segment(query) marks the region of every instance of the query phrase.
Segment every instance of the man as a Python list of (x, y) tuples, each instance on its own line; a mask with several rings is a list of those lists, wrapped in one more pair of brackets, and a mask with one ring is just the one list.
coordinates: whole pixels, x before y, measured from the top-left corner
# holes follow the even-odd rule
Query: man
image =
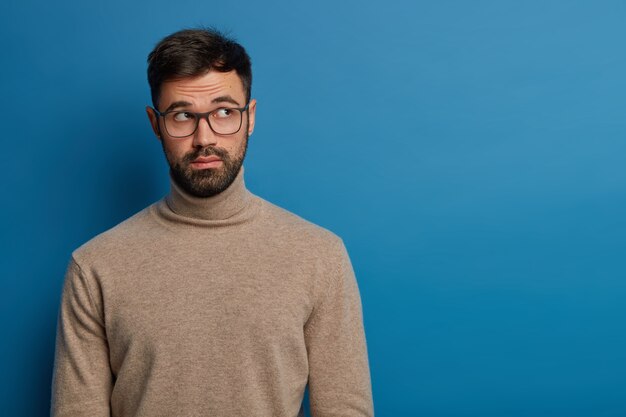
[(250, 193), (245, 186), (242, 165), (255, 123), (256, 100), (251, 99), (251, 63), (243, 47), (213, 30), (179, 31), (163, 39), (148, 56), (148, 76), (154, 108), (146, 108), (153, 129), (162, 146), (170, 167), (171, 191), (167, 196), (73, 251), (66, 274), (58, 322), (51, 411), (53, 416), (126, 417), (187, 416), (301, 416), (304, 390), (308, 383), (312, 416), (373, 416), (373, 407), (359, 293), (349, 258), (341, 238)]

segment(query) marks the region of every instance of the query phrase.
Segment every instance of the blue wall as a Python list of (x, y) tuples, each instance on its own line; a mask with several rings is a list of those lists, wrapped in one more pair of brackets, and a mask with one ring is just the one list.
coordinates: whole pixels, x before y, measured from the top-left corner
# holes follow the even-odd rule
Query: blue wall
[(621, 1), (367, 1), (261, 1), (19, 2), (12, 0), (0, 6), (1, 55), (0, 78), (2, 227), (1, 304), (2, 415), (44, 416), (48, 409), (57, 310), (65, 267), (72, 249), (165, 195), (169, 182), (160, 144), (153, 138), (143, 110), (150, 98), (145, 75), (145, 56), (162, 36), (181, 28), (203, 24), (230, 30), (249, 49), (254, 65), (253, 95), (258, 99), (257, 122), (246, 163), (246, 182), (253, 192), (342, 235), (350, 252), (362, 292), (377, 416), (586, 416), (626, 416), (626, 119), (626, 4)]

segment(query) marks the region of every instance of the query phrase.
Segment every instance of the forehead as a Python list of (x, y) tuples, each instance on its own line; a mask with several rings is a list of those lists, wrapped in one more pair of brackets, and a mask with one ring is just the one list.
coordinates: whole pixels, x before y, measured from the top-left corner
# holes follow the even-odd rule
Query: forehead
[(242, 106), (245, 105), (245, 95), (242, 81), (236, 72), (234, 70), (227, 72), (210, 71), (205, 74), (195, 77), (189, 77), (167, 81), (162, 84), (160, 94), (159, 107), (165, 108), (174, 102), (183, 100), (200, 105), (204, 103), (209, 103), (216, 97), (230, 96)]

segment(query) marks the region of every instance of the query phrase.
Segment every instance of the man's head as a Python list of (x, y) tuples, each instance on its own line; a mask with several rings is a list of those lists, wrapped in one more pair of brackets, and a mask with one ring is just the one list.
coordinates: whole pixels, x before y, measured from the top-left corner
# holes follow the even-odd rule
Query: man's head
[[(250, 99), (251, 85), (251, 69), (250, 60), (243, 47), (214, 30), (208, 29), (179, 31), (163, 39), (148, 56), (148, 76), (154, 108), (146, 108), (153, 130), (161, 142), (174, 180), (186, 191), (198, 197), (208, 197), (220, 193), (230, 185), (240, 170), (246, 153), (248, 137), (254, 129), (256, 101)], [(194, 113), (208, 113), (208, 115), (197, 117)]]

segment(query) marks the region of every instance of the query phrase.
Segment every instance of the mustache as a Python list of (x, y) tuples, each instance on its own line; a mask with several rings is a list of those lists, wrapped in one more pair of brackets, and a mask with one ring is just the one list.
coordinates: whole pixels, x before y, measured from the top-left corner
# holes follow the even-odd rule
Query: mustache
[(229, 158), (227, 151), (221, 148), (213, 147), (204, 147), (206, 148), (199, 149), (195, 151), (191, 152), (184, 157), (184, 162), (188, 163), (192, 162), (199, 157), (205, 157), (214, 155), (226, 162)]

